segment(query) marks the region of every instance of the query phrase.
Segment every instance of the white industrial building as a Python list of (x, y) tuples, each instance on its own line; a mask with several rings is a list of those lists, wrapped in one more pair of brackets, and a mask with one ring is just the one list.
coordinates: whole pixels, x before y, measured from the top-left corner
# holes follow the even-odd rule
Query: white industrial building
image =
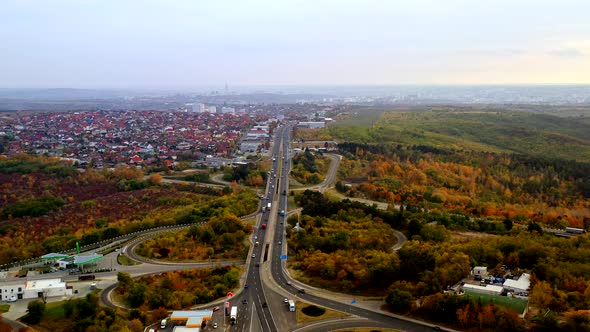
[(0, 300), (7, 301), (15, 295), (18, 299), (22, 299), (24, 295), (25, 281), (13, 281), (11, 282), (6, 282), (0, 283)]
[(326, 127), (326, 123), (322, 121), (323, 122), (315, 122), (310, 121), (306, 122), (299, 122), (297, 125), (298, 128), (317, 129)]
[(519, 277), (519, 279), (518, 280), (508, 279), (506, 279), (503, 285), (503, 288), (507, 290), (508, 292), (519, 293), (523, 293), (528, 292), (528, 290), (530, 286), (530, 274), (524, 273)]
[(499, 295), (503, 292), (503, 287), (501, 286), (489, 285), (482, 286), (478, 285), (466, 284), (462, 286), (464, 291), (468, 292), (469, 291), (473, 292), (478, 293), (493, 295)]
[(33, 280), (25, 282), (24, 295), (24, 299), (30, 299), (42, 297), (51, 297), (58, 296), (71, 295), (71, 290), (69, 290), (69, 294), (65, 283), (60, 279), (42, 279), (40, 280)]
[(18, 299), (33, 299), (43, 297), (49, 297), (69, 295), (72, 295), (72, 290), (67, 288), (66, 283), (59, 279), (39, 279), (41, 280), (15, 281), (3, 283), (0, 283), (0, 299), (6, 301), (14, 296)]

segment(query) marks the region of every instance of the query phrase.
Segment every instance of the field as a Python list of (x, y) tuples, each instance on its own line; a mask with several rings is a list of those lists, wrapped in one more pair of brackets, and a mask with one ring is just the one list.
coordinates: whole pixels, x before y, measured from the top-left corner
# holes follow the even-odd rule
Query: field
[(529, 301), (517, 298), (512, 298), (505, 296), (496, 296), (490, 295), (471, 292), (466, 292), (465, 296), (469, 297), (477, 301), (480, 301), (484, 305), (491, 303), (516, 311), (518, 314), (522, 314), (525, 310)]
[[(571, 117), (559, 117), (554, 115), (504, 111), (484, 111), (456, 109), (407, 112), (392, 111), (382, 113), (377, 120), (371, 120), (372, 126), (367, 126), (367, 119), (346, 127), (343, 123), (331, 127), (331, 132), (335, 139), (367, 143), (376, 142), (387, 142), (393, 144), (416, 145), (425, 145), (448, 149), (512, 153), (590, 162), (590, 117), (583, 116)], [(375, 113), (368, 113), (367, 118), (373, 117)]]

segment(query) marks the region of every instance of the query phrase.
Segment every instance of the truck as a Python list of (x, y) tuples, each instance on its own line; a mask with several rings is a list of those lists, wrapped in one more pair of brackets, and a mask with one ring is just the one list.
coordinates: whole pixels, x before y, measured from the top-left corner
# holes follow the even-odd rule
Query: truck
[(290, 300), (288, 301), (289, 307), (289, 311), (291, 312), (295, 312), (295, 305), (294, 300)]
[(80, 275), (78, 278), (79, 281), (90, 280), (95, 280), (95, 275)]
[(267, 205), (266, 209), (270, 211), (271, 207), (271, 203), (269, 203), (271, 202), (267, 203)]
[(225, 314), (225, 316), (229, 316), (230, 314), (230, 303), (231, 302), (227, 301), (226, 300), (224, 308)]
[(237, 306), (232, 306), (230, 314), (230, 323), (231, 325), (235, 325), (237, 322)]

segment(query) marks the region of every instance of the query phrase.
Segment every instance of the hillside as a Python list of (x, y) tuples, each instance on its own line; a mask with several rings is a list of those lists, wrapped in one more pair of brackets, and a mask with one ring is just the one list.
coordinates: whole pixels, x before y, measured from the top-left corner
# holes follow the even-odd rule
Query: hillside
[[(380, 114), (370, 126), (366, 126), (366, 118), (362, 113), (358, 114), (359, 121), (357, 125), (347, 118), (347, 126), (338, 125), (331, 128), (331, 133), (336, 139), (368, 143), (385, 142), (390, 144), (423, 145), (447, 149), (522, 154), (550, 158), (583, 161), (590, 161), (590, 116), (562, 117), (553, 115), (506, 111), (484, 111), (444, 108), (439, 110), (433, 109), (426, 111), (391, 111)], [(375, 112), (369, 112), (369, 117), (375, 117)]]

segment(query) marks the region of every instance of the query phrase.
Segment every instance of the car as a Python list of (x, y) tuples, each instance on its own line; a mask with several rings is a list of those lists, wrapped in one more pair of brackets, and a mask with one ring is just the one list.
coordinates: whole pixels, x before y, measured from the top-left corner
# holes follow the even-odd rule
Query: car
[(247, 285), (246, 283), (244, 286), (245, 289), (248, 289), (249, 287), (248, 283)]
[(282, 245), (282, 241), (280, 241), (279, 240), (278, 245)]
[(289, 281), (287, 281), (286, 284), (290, 286), (293, 284)]
[(251, 257), (254, 258), (257, 256), (254, 254), (253, 253)]
[(258, 263), (256, 263), (255, 266), (258, 267), (261, 265)]
[(439, 331), (443, 331), (441, 327), (439, 326), (434, 326), (433, 325), (432, 330)]
[(18, 298), (16, 296), (12, 296), (6, 301), (9, 302), (17, 302)]
[(262, 305), (263, 308), (267, 308), (268, 307), (267, 302), (263, 302)]
[(305, 289), (300, 289), (297, 291), (301, 294), (305, 294), (306, 293)]
[(247, 304), (248, 302), (247, 298), (246, 300), (245, 298), (242, 302), (243, 304)]
[(214, 312), (216, 312), (220, 310), (220, 307), (218, 306), (216, 307), (215, 307), (211, 310)]
[(284, 302), (285, 304), (289, 302), (289, 299), (288, 298), (284, 298)]
[(148, 332), (155, 332), (155, 329), (151, 328), (150, 328)]
[(218, 324), (217, 323), (213, 323), (213, 328), (216, 329), (218, 328)]

